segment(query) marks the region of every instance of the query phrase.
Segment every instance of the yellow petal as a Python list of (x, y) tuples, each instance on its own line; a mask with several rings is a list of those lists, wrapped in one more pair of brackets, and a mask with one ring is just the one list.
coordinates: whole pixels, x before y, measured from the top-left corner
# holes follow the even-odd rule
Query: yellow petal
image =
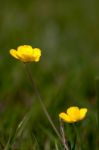
[(22, 45), (24, 46), (19, 46), (17, 49), (17, 53), (21, 61), (26, 62), (32, 61), (33, 54), (33, 50), (31, 46), (27, 45)]
[(84, 119), (88, 110), (86, 109), (88, 108), (81, 108), (80, 111), (80, 120)]
[(10, 53), (14, 58), (19, 59), (18, 54), (17, 56), (17, 51), (13, 49), (12, 50), (11, 48)]
[(28, 53), (26, 54), (30, 53), (28, 54), (33, 54), (33, 50), (31, 46), (27, 45), (22, 45), (24, 46), (19, 46), (17, 49), (18, 52), (21, 53)]
[(41, 54), (41, 50), (38, 48), (34, 48), (33, 51), (34, 49), (33, 56), (34, 61), (38, 62), (40, 58)]
[(34, 50), (33, 54), (35, 57), (38, 56), (40, 57), (41, 55), (41, 50), (39, 48), (35, 48), (32, 50)]
[(59, 117), (64, 121), (68, 123), (73, 123), (73, 122), (70, 118), (66, 113), (63, 112), (59, 114)]
[(80, 119), (80, 112), (78, 107), (73, 106), (73, 107), (68, 108), (67, 111), (67, 115), (72, 119), (70, 120), (77, 121)]

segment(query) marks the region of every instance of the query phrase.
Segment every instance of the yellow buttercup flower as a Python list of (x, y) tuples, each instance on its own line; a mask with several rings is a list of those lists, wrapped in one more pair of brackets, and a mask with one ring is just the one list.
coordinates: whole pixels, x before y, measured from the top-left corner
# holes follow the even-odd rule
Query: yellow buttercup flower
[(23, 62), (32, 62), (33, 61), (38, 62), (40, 59), (41, 54), (41, 50), (38, 48), (32, 48), (31, 46), (27, 45), (22, 45), (24, 46), (20, 46), (16, 49), (18, 50), (12, 49), (10, 50), (10, 54), (15, 58)]
[(74, 106), (70, 107), (69, 107), (66, 112), (67, 113), (64, 112), (60, 113), (59, 116), (62, 120), (68, 123), (74, 123), (79, 121), (85, 118), (87, 112), (87, 108), (83, 108), (79, 109), (78, 107)]

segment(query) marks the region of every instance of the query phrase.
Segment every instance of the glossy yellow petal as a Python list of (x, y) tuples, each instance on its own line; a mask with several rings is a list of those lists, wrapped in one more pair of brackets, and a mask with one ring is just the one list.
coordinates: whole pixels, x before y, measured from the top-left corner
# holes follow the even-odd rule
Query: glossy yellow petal
[(25, 62), (29, 62), (33, 61), (31, 57), (24, 54), (20, 56), (20, 54), (18, 54), (18, 58), (19, 56), (20, 61)]
[(80, 112), (78, 107), (73, 106), (73, 107), (68, 108), (67, 111), (67, 115), (69, 115), (69, 117), (70, 117), (72, 121), (78, 121), (80, 118)]
[(23, 53), (31, 55), (33, 54), (33, 50), (31, 46), (27, 45), (22, 45), (24, 46), (19, 46), (17, 49), (17, 51), (21, 54), (25, 54)]
[(38, 62), (40, 58), (41, 54), (41, 50), (38, 48), (34, 48), (33, 51), (34, 49), (33, 58), (34, 56), (34, 61)]
[(38, 56), (40, 57), (41, 55), (41, 50), (38, 48), (34, 48), (33, 50), (35, 51), (33, 52), (35, 57)]
[(63, 112), (59, 114), (59, 117), (64, 121), (68, 123), (72, 123), (73, 122), (70, 118), (66, 113)]
[(26, 62), (31, 61), (31, 58), (33, 54), (33, 51), (32, 47), (27, 45), (22, 45), (24, 46), (19, 46), (17, 49), (18, 56), (19, 56), (21, 61)]
[(80, 120), (84, 119), (88, 110), (86, 109), (88, 108), (81, 108), (80, 111)]
[(12, 50), (11, 48), (10, 53), (14, 58), (19, 59), (18, 54), (17, 56), (17, 51), (13, 49)]

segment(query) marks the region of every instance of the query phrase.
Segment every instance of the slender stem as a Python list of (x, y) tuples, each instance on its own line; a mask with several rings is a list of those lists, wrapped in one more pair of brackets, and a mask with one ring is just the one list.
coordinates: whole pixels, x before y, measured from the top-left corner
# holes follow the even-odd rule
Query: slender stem
[(39, 101), (45, 114), (49, 121), (55, 132), (59, 138), (62, 143), (62, 141), (61, 136), (54, 124), (45, 106), (39, 92), (33, 79), (33, 76), (32, 76), (30, 71), (27, 65), (24, 63), (24, 64), (26, 71), (27, 74), (29, 78), (32, 85), (33, 91), (34, 89), (35, 94)]
[(64, 126), (62, 120), (60, 118), (60, 129), (62, 138), (64, 149), (65, 150), (69, 150), (67, 142), (64, 131)]
[(75, 134), (77, 138), (76, 137), (77, 140), (78, 150), (81, 150), (81, 141), (79, 133), (75, 124), (75, 122), (73, 125)]

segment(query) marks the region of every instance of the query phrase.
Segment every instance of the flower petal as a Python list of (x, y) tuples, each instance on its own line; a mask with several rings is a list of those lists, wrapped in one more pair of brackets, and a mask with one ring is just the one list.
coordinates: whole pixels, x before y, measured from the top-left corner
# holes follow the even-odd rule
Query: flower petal
[(39, 48), (34, 48), (33, 50), (35, 51), (33, 53), (34, 61), (38, 62), (40, 58), (41, 54), (41, 50)]
[(84, 119), (88, 110), (86, 109), (88, 108), (81, 108), (80, 111), (80, 120)]
[(11, 49), (10, 52), (10, 53), (14, 58), (19, 59), (18, 54), (17, 56), (17, 51), (15, 49)]
[(80, 112), (78, 107), (73, 106), (67, 109), (67, 115), (69, 115), (70, 116), (71, 120), (76, 121), (78, 121), (80, 118)]
[(22, 45), (24, 46), (19, 46), (17, 49), (18, 52), (21, 53), (28, 53), (26, 54), (30, 53), (28, 54), (33, 54), (33, 50), (31, 46), (27, 45)]
[(70, 118), (66, 113), (63, 112), (59, 114), (59, 117), (64, 121), (69, 123), (73, 123), (73, 122)]
[(33, 50), (31, 46), (27, 45), (22, 45), (24, 46), (19, 46), (17, 49), (18, 56), (19, 56), (21, 61), (26, 62), (31, 61), (31, 57), (33, 56)]

